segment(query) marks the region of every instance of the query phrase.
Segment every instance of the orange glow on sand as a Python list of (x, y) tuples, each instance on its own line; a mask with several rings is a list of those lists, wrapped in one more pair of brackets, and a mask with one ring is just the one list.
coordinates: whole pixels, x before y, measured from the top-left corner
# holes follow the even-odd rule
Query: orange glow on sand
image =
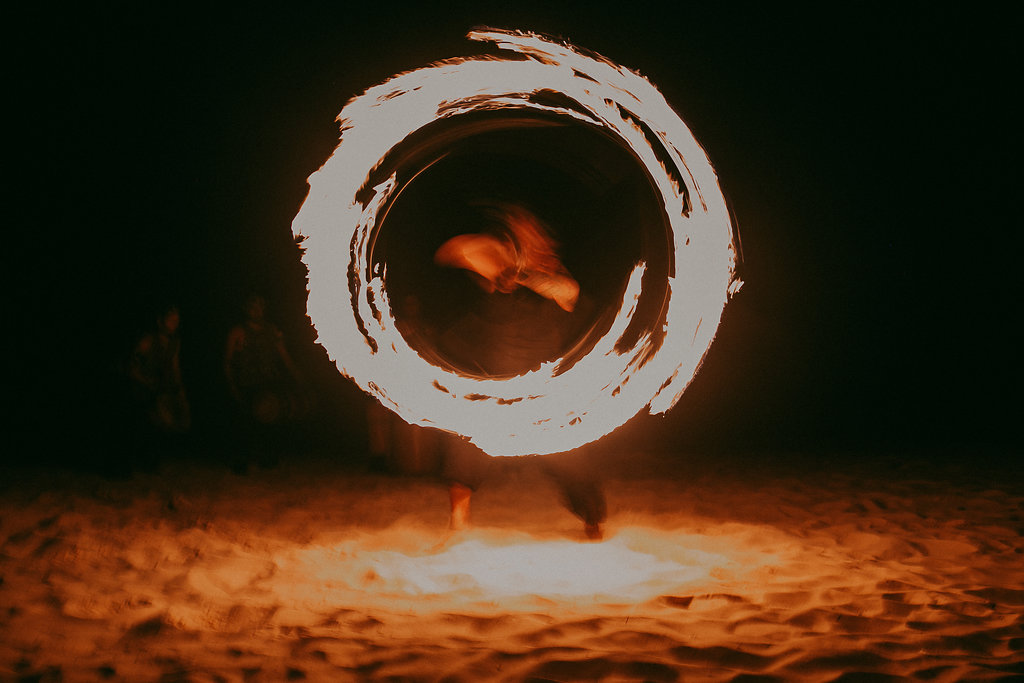
[(0, 501), (0, 680), (496, 680), (734, 680), (740, 674), (825, 683), (847, 673), (941, 681), (1000, 680), (1021, 669), (1024, 594), (1020, 532), (1006, 515), (1024, 504), (1022, 491), (934, 479), (894, 480), (888, 468), (875, 472), (831, 466), (828, 472), (786, 471), (776, 464), (743, 471), (708, 462), (706, 472), (659, 466), (646, 476), (635, 471), (646, 456), (631, 452), (631, 473), (612, 478), (606, 541), (581, 545), (577, 521), (560, 504), (539, 468), (500, 478), (477, 494), (474, 529), (447, 536), (443, 488), (435, 482), (346, 471), (326, 462), (304, 462), (243, 477), (193, 464), (120, 483), (49, 472), (35, 480), (24, 473)]
[[(713, 168), (700, 144), (658, 91), (647, 79), (606, 59), (582, 54), (570, 46), (531, 34), (486, 29), (468, 34), (472, 40), (492, 42), (507, 52), (506, 56), (453, 59), (396, 76), (350, 101), (339, 115), (342, 136), (336, 151), (309, 180), (309, 194), (293, 223), (293, 232), (302, 243), (308, 274), (308, 311), (321, 342), (344, 374), (409, 423), (460, 433), (491, 455), (545, 454), (567, 451), (600, 438), (643, 410), (658, 414), (672, 407), (694, 375), (714, 337), (727, 299), (741, 286), (735, 274), (736, 250), (730, 217)], [(385, 215), (404, 188), (397, 172), (370, 186), (371, 174), (394, 147), (432, 122), (478, 111), (521, 111), (525, 109), (555, 115), (609, 133), (633, 153), (651, 179), (667, 217), (673, 265), (665, 283), (643, 284), (646, 263), (636, 263), (626, 283), (613, 323), (591, 352), (567, 369), (552, 361), (517, 377), (498, 380), (470, 376), (429, 363), (410, 347), (396, 327), (386, 288), (386, 268), (371, 268), (372, 250)], [(659, 320), (630, 345), (620, 343), (645, 286), (664, 287), (664, 302)], [(558, 92), (565, 106), (534, 95)], [(640, 226), (622, 225), (621, 230), (635, 232)]]
[(649, 600), (686, 586), (708, 581), (710, 575), (738, 565), (737, 556), (743, 555), (745, 572), (778, 560), (762, 553), (743, 553), (731, 542), (713, 552), (706, 550), (708, 539), (690, 534), (671, 534), (650, 529), (630, 528), (618, 530), (615, 536), (599, 544), (581, 544), (574, 539), (536, 537), (527, 533), (491, 528), (463, 532), (443, 545), (422, 549), (395, 547), (385, 538), (352, 540), (297, 551), (281, 564), (295, 569), (294, 580), (279, 584), (295, 590), (291, 600), (320, 599), (335, 603), (358, 604), (367, 599), (413, 610), (435, 609), (440, 602), (451, 608), (492, 610), (499, 604), (503, 610), (536, 610), (541, 601), (557, 600), (559, 604), (579, 607), (597, 604), (632, 604)]

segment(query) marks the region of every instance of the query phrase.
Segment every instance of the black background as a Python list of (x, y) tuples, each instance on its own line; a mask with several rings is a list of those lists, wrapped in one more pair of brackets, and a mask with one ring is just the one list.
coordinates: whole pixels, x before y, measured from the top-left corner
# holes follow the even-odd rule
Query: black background
[(1020, 47), (1009, 17), (983, 8), (912, 3), (821, 10), (739, 5), (562, 4), (555, 7), (517, 3), (501, 7), (335, 3), (330, 9), (292, 8), (276, 10), (114, 9), (17, 17), (7, 29), (18, 36), (9, 63), (13, 185), (8, 242), (8, 411), (18, 447), (11, 456), (31, 459), (44, 449), (76, 449), (89, 459), (119, 427), (114, 376), (160, 306), (173, 300), (182, 308), (183, 368), (199, 427), (215, 423), (224, 397), (219, 371), (224, 338), (249, 290), (263, 290), (297, 357), (334, 393), (340, 422), (358, 427), (359, 392), (340, 380), (314, 345), (305, 315), (304, 280), (289, 226), (306, 193), (306, 178), (324, 162), (338, 141), (336, 116), (348, 99), (394, 74), (443, 58), (480, 52), (463, 36), (476, 25), (523, 29), (559, 36), (644, 74), (665, 94), (710, 154), (736, 217), (742, 239), (744, 287), (730, 306), (702, 371), (670, 416), (642, 423), (665, 446), (771, 450), (852, 448), (867, 453), (915, 447), (993, 452), (1015, 465), (1019, 378), (1018, 141), (1012, 96), (1019, 88)]

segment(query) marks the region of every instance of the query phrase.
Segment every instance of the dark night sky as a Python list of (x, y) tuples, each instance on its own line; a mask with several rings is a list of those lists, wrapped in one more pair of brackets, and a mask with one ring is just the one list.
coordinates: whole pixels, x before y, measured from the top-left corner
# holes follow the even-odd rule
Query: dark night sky
[(671, 19), (640, 3), (625, 3), (625, 17), (594, 3), (543, 9), (527, 4), (437, 11), (364, 8), (347, 14), (337, 2), (332, 10), (200, 14), (182, 11), (34, 17), (22, 23), (24, 46), (15, 62), (16, 172), (24, 186), (14, 232), (10, 372), (9, 413), (36, 432), (116, 429), (104, 383), (161, 301), (174, 299), (183, 309), (186, 373), (198, 411), (215, 412), (219, 353), (243, 295), (253, 288), (269, 293), (273, 314), (301, 354), (316, 359), (305, 324), (302, 275), (289, 226), (305, 194), (307, 176), (327, 158), (338, 139), (334, 117), (349, 98), (399, 71), (477, 50), (463, 35), (478, 24), (557, 34), (644, 74), (660, 88), (709, 152), (736, 215), (743, 242), (745, 287), (729, 309), (703, 371), (671, 415), (656, 425), (684, 443), (692, 438), (768, 448), (1017, 443), (1012, 427), (1019, 388), (1016, 216), (1010, 205), (1017, 181), (1010, 99), (1019, 79), (1020, 50), (1007, 16), (916, 3), (818, 12), (677, 5)]

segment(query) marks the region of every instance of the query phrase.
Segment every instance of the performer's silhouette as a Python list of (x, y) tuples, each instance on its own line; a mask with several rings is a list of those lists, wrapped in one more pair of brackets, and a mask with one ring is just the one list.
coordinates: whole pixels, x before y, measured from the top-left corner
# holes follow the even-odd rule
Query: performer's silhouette
[[(467, 347), (473, 351), (476, 365), (485, 376), (507, 376), (520, 374), (559, 357), (567, 345), (566, 331), (572, 328), (568, 315), (575, 309), (580, 297), (580, 286), (559, 259), (556, 242), (536, 217), (522, 207), (506, 205), (500, 213), (498, 229), (493, 233), (465, 234), (449, 238), (434, 254), (435, 264), (466, 270), (485, 294), (478, 309), (447, 331), (448, 345)], [(558, 484), (570, 509), (583, 520), (586, 536), (599, 540), (606, 513), (604, 494), (577, 454), (554, 454), (545, 458), (545, 468)], [(446, 449), (444, 470), (450, 486), (451, 526), (457, 529), (468, 524), (471, 494), (487, 476), (489, 457), (467, 441), (457, 440)]]

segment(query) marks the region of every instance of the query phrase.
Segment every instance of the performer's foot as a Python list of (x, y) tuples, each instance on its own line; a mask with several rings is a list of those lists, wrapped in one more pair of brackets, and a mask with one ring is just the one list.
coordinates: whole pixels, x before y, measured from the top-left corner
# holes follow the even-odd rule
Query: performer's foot
[(603, 529), (599, 523), (585, 523), (584, 532), (589, 541), (601, 541), (603, 538)]
[(453, 530), (460, 530), (466, 528), (469, 523), (469, 514), (472, 489), (458, 483), (452, 483), (449, 488), (451, 508), (451, 514), (449, 528)]

